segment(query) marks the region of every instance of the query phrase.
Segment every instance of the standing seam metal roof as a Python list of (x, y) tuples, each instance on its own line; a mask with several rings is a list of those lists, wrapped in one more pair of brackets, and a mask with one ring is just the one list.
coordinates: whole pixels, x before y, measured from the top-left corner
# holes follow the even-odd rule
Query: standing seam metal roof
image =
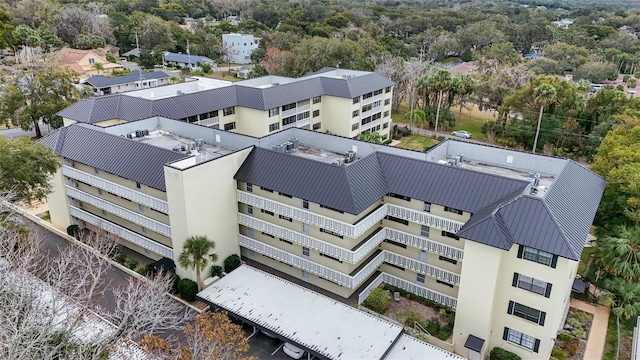
[(126, 84), (130, 83), (134, 83), (140, 80), (140, 76), (144, 80), (148, 80), (169, 78), (172, 76), (160, 70), (156, 71), (145, 72), (143, 71), (141, 75), (139, 70), (134, 70), (125, 75), (121, 76), (113, 76), (95, 75), (87, 79), (85, 82), (97, 88), (101, 88), (111, 86)]

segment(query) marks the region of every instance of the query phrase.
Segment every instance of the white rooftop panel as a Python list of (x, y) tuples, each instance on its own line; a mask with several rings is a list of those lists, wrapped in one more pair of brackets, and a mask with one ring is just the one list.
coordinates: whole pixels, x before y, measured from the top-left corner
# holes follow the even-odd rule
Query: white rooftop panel
[(398, 359), (409, 360), (432, 360), (441, 359), (464, 360), (464, 358), (436, 347), (432, 345), (408, 335), (403, 334), (390, 351), (385, 358), (387, 360), (394, 360)]
[(199, 293), (199, 297), (217, 306), (242, 317), (330, 359), (381, 359), (389, 348), (402, 333), (403, 327), (364, 312), (263, 271), (243, 265)]

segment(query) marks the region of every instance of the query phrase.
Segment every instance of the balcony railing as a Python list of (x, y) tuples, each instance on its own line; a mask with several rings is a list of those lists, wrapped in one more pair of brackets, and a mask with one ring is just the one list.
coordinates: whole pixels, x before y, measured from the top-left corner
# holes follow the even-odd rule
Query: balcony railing
[(194, 123), (196, 124), (206, 126), (213, 126), (219, 124), (219, 117), (213, 117), (211, 118), (203, 119), (196, 122)]
[(452, 297), (410, 282), (387, 273), (383, 272), (374, 279), (358, 296), (358, 304), (362, 304), (373, 289), (377, 288), (380, 284), (385, 283), (392, 285), (434, 301), (441, 304), (446, 305), (454, 309), (457, 307), (457, 298)]
[(387, 239), (391, 240), (440, 254), (456, 260), (462, 259), (463, 251), (459, 249), (432, 241), (426, 238), (406, 233), (387, 227), (383, 228), (363, 244), (354, 251), (323, 241), (299, 232), (275, 225), (271, 223), (242, 213), (238, 213), (238, 223), (258, 231), (267, 233), (274, 236), (293, 242), (305, 247), (311, 248), (344, 261), (355, 264), (365, 257), (383, 241)]
[(310, 106), (311, 105), (307, 104), (306, 105), (302, 105), (298, 106), (295, 108), (283, 111), (282, 112), (282, 117), (284, 118), (310, 110)]
[(69, 166), (63, 165), (62, 170), (64, 175), (68, 177), (88, 184), (122, 197), (144, 205), (163, 213), (168, 214), (168, 203), (165, 201), (157, 198), (132, 189), (84, 172)]
[(385, 256), (384, 261), (391, 264), (415, 271), (415, 272), (430, 276), (439, 280), (455, 285), (459, 285), (460, 277), (459, 275), (425, 263), (400, 255), (388, 251), (384, 251)]
[(377, 120), (376, 120), (361, 126), (361, 131), (365, 131), (370, 129), (382, 123), (382, 121), (383, 120), (379, 119)]
[(386, 216), (389, 215), (455, 233), (462, 227), (463, 223), (443, 218), (427, 213), (390, 204), (385, 204), (364, 218), (359, 221), (354, 225), (327, 217), (275, 201), (243, 191), (237, 189), (237, 201), (250, 205), (298, 220), (316, 226), (334, 231), (352, 238), (356, 238), (377, 223)]
[(100, 209), (137, 224), (168, 237), (172, 236), (170, 226), (144, 216), (136, 212), (114, 204), (110, 202), (67, 185), (66, 188), (68, 196), (96, 207)]
[(363, 99), (362, 101), (362, 105), (365, 105), (373, 102), (378, 100), (382, 100), (383, 96), (383, 94), (378, 95), (374, 96), (373, 96), (367, 99)]
[(99, 227), (108, 232), (116, 235), (132, 243), (150, 251), (168, 258), (173, 258), (173, 250), (169, 247), (147, 238), (124, 228), (78, 208), (73, 206), (69, 206), (71, 216), (89, 223), (95, 226)]

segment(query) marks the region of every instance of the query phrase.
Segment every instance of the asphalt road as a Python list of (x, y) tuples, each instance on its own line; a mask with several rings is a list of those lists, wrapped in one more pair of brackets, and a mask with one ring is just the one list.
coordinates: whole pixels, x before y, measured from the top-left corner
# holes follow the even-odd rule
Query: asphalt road
[[(17, 137), (28, 136), (32, 137), (35, 136), (35, 131), (25, 131), (18, 127), (16, 128), (7, 129), (3, 130), (0, 130), (0, 136), (3, 136), (9, 138), (13, 138)], [(42, 126), (41, 128), (42, 133), (43, 131), (43, 135), (47, 133), (47, 128), (45, 124), (44, 129)]]

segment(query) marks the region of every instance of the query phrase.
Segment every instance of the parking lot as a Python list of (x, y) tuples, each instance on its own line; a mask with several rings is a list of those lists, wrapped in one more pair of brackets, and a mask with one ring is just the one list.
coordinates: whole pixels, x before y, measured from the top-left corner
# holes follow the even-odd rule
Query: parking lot
[[(285, 354), (282, 349), (284, 341), (274, 338), (268, 336), (258, 330), (255, 334), (252, 326), (247, 324), (242, 324), (243, 331), (244, 331), (249, 342), (250, 347), (249, 351), (246, 355), (254, 356), (261, 360), (291, 360), (292, 358)], [(305, 354), (302, 359), (307, 359), (307, 354)], [(311, 358), (315, 360), (315, 357)]]

